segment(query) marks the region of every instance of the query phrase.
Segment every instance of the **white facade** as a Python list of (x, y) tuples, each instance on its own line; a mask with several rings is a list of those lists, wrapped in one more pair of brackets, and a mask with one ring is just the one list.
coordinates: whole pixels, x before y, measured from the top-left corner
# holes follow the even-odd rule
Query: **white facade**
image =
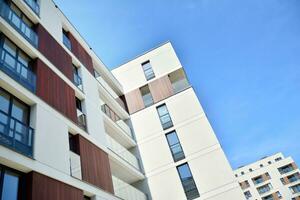
[[(234, 177), (230, 166), (212, 129), (192, 87), (188, 84), (185, 89), (148, 107), (131, 114), (131, 119), (134, 130), (146, 177), (145, 181), (148, 185), (151, 197), (155, 200), (167, 199), (178, 200), (182, 200), (186, 198), (176, 167), (184, 163), (188, 163), (198, 190), (200, 195), (199, 199), (206, 199), (217, 200), (226, 199), (237, 200), (243, 198), (242, 194)], [(182, 68), (182, 66), (170, 42), (158, 47), (117, 68), (112, 71), (115, 76), (123, 86), (125, 94)], [(172, 155), (165, 135), (174, 129), (176, 132), (185, 155), (185, 158), (177, 162), (173, 161)], [(174, 126), (166, 130), (163, 129), (159, 119), (156, 107), (162, 104), (166, 104)], [(147, 81), (144, 74), (141, 63), (149, 60), (155, 74), (155, 78)], [(142, 182), (139, 186), (142, 188)]]
[[(299, 185), (300, 189), (300, 177), (299, 170), (292, 158), (290, 157), (285, 158), (282, 153), (277, 153), (277, 154), (264, 158), (258, 161), (245, 166), (241, 167), (234, 171), (236, 177), (240, 184), (242, 189), (245, 194), (245, 199), (254, 200), (260, 200), (268, 197), (272, 195), (274, 200), (277, 199), (291, 200), (300, 198), (300, 191), (294, 190), (292, 188)], [(288, 167), (281, 170), (280, 169), (286, 166), (291, 166), (290, 168)]]

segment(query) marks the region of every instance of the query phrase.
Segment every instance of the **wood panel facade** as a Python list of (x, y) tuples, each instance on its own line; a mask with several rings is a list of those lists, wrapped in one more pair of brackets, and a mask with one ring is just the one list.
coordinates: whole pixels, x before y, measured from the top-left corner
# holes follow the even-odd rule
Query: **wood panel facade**
[(80, 156), (81, 160), (82, 180), (83, 180), (96, 186), (108, 192), (113, 193), (114, 193), (111, 173), (109, 161), (108, 154), (92, 143), (83, 137), (78, 134), (77, 134), (74, 139), (78, 141), (78, 145), (79, 149), (78, 149)]
[(33, 68), (35, 72), (37, 78), (36, 83), (36, 95), (39, 97), (51, 106), (63, 114), (68, 118), (77, 124), (77, 119), (75, 99), (75, 91), (56, 74), (45, 64), (39, 59), (36, 59), (35, 63), (33, 64)]
[(38, 50), (55, 66), (67, 77), (72, 81), (73, 81), (73, 72), (72, 59), (71, 57), (64, 49), (50, 34), (40, 23), (37, 27), (37, 33), (39, 37), (39, 41)]
[(170, 81), (168, 76), (164, 76), (160, 78), (153, 81), (149, 83), (149, 88), (151, 92), (154, 102), (155, 103), (160, 101), (173, 95), (173, 90), (172, 85)]
[(92, 75), (94, 75), (94, 71), (92, 59), (88, 52), (84, 49), (81, 45), (71, 33), (68, 33), (69, 38), (71, 43), (71, 50), (73, 54), (77, 57), (88, 70)]
[(26, 199), (29, 200), (82, 200), (83, 198), (83, 191), (71, 186), (59, 181), (48, 177), (44, 175), (40, 174), (36, 172), (31, 172), (26, 175)]
[(142, 98), (141, 93), (139, 89), (136, 89), (126, 94), (125, 96), (128, 108), (129, 113), (131, 114), (136, 112), (144, 108), (145, 108), (144, 103)]

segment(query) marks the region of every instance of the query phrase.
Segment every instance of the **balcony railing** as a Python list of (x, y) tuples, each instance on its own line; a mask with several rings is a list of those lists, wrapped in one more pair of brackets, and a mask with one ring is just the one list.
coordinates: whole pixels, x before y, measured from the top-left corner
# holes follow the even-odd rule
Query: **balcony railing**
[(24, 0), (25, 3), (39, 16), (40, 11), (40, 7), (36, 0)]
[(71, 176), (76, 177), (74, 178), (82, 179), (81, 167), (81, 163), (80, 156), (77, 154), (71, 151), (70, 152), (70, 172)]
[(2, 18), (3, 18), (17, 31), (29, 42), (34, 46), (37, 47), (38, 45), (38, 37), (35, 31), (23, 21), (24, 20), (20, 18), (4, 1), (5, 0), (0, 0), (0, 14)]
[(112, 138), (108, 135), (107, 136), (108, 148), (112, 151), (122, 159), (129, 163), (131, 165), (135, 168), (140, 171), (140, 164), (138, 158), (136, 157), (130, 152), (120, 144), (117, 142)]
[(290, 172), (294, 170), (295, 170), (292, 164), (289, 164), (289, 165), (282, 167), (278, 169), (281, 174), (285, 174)]
[(113, 176), (112, 175), (113, 184), (115, 195), (125, 200), (147, 200), (147, 196), (142, 192), (129, 184)]
[(130, 137), (133, 139), (134, 139), (132, 132), (128, 125), (111, 109), (107, 104), (105, 104), (101, 106), (101, 109), (106, 115), (107, 116), (120, 128)]
[(34, 131), (32, 128), (25, 124), (1, 111), (0, 112), (0, 144), (5, 146), (18, 152), (29, 157), (33, 157), (33, 143)]
[(186, 80), (188, 79), (183, 78), (185, 79), (181, 79), (177, 81), (172, 83), (173, 91), (175, 94), (180, 92), (188, 88), (189, 86), (190, 88), (190, 85), (188, 81)]
[(74, 83), (82, 92), (83, 90), (82, 80), (81, 77), (79, 75), (74, 73)]
[(2, 48), (0, 48), (0, 55), (1, 53), (0, 62), (0, 69), (15, 80), (28, 89), (33, 92), (35, 92), (36, 88), (36, 76), (29, 68), (19, 61), (15, 59), (15, 57), (6, 50)]
[(87, 131), (86, 116), (86, 115), (81, 112), (82, 111), (77, 110), (77, 119), (78, 119), (77, 123), (79, 127), (86, 131)]

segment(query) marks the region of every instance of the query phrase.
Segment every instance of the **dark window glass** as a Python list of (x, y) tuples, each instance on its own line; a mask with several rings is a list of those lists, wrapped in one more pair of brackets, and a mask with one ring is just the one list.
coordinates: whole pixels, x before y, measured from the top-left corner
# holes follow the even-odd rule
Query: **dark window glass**
[(76, 108), (81, 111), (82, 111), (82, 109), (81, 100), (76, 97)]
[(12, 107), (12, 111), (11, 116), (23, 123), (26, 124), (28, 124), (29, 110), (28, 106), (27, 106), (20, 102), (14, 99), (13, 102)]
[(164, 130), (169, 128), (173, 126), (173, 123), (170, 116), (167, 108), (165, 104), (162, 105), (158, 107), (157, 108), (158, 113), (162, 126)]
[(18, 200), (18, 194), (19, 180), (19, 176), (16, 174), (9, 171), (5, 171), (3, 182), (2, 195), (2, 200)]
[(185, 158), (185, 156), (182, 148), (176, 133), (174, 130), (173, 132), (169, 133), (166, 135), (167, 139), (172, 155), (175, 162), (181, 160)]
[(10, 100), (10, 96), (7, 93), (0, 89), (0, 110), (6, 113), (8, 113), (9, 109)]
[(146, 79), (149, 80), (155, 77), (155, 75), (153, 71), (152, 67), (150, 63), (150, 61), (145, 61), (147, 62), (142, 63), (142, 66)]
[(189, 167), (187, 163), (184, 164), (177, 167), (178, 172), (183, 186), (187, 199), (190, 200), (194, 199), (200, 196), (197, 188), (192, 175)]
[(143, 100), (145, 107), (147, 107), (153, 104), (153, 99), (148, 85), (141, 87), (140, 90)]
[(67, 33), (64, 29), (62, 32), (63, 32), (63, 43), (70, 51), (71, 49), (71, 42), (70, 41), (68, 31)]

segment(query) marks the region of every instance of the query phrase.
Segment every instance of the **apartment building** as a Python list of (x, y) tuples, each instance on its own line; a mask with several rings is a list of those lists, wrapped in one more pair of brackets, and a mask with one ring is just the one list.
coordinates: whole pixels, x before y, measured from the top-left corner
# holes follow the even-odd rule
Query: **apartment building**
[(52, 0), (0, 0), (0, 199), (5, 200), (70, 200), (106, 200), (123, 199), (127, 200), (206, 199), (217, 200), (226, 199), (237, 200), (244, 197), (236, 181), (230, 166), (192, 88), (188, 82), (181, 65), (170, 43), (165, 44), (129, 62), (113, 71), (114, 75), (110, 72)]
[(244, 193), (245, 199), (250, 200), (276, 200), (280, 199), (287, 200), (300, 200), (300, 173), (298, 168), (293, 159), (290, 157), (285, 158), (282, 153), (278, 153), (269, 157), (265, 157), (258, 161), (245, 166), (239, 168), (235, 171), (235, 175)]

